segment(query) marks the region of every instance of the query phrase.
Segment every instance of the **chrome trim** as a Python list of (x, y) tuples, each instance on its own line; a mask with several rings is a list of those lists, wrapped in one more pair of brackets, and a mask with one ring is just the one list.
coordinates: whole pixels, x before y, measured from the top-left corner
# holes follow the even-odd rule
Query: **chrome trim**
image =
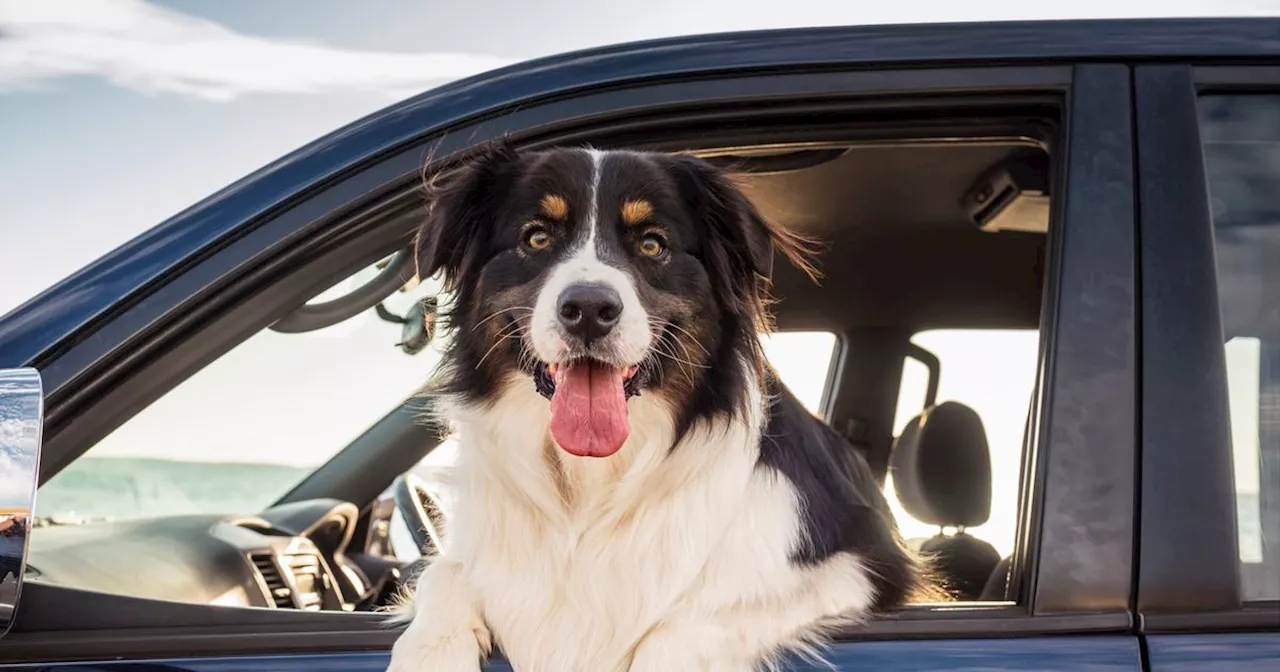
[(38, 482), (40, 449), (43, 424), (43, 399), (42, 380), (35, 368), (0, 369), (0, 637), (7, 633), (15, 618), (24, 573)]

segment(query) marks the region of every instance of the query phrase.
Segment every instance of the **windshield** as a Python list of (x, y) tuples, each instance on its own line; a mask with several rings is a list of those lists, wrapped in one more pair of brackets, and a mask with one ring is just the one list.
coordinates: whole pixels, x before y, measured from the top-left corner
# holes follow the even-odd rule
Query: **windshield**
[[(75, 523), (96, 519), (208, 513), (244, 513), (264, 510), (389, 411), (421, 389), (441, 358), (438, 342), (410, 357), (396, 346), (402, 326), (383, 320), (371, 309), (336, 325), (309, 333), (283, 334), (268, 330), (257, 333), (173, 389), (106, 437), (40, 489), (36, 514), (40, 523)], [(439, 284), (429, 281), (407, 292), (397, 292), (382, 304), (397, 315), (403, 315), (417, 299), (437, 293)], [(312, 300), (326, 302), (370, 280), (378, 270), (371, 265)]]

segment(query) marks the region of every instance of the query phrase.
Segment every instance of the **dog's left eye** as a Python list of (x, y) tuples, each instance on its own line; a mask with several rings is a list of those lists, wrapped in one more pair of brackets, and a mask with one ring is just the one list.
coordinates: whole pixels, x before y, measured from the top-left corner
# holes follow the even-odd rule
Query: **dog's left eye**
[(524, 240), (526, 245), (531, 249), (536, 251), (540, 251), (550, 246), (551, 242), (551, 236), (546, 230), (538, 226), (533, 226), (526, 231)]
[(639, 252), (644, 256), (652, 258), (658, 258), (664, 255), (667, 249), (665, 242), (661, 237), (654, 235), (649, 235), (641, 239), (638, 248)]

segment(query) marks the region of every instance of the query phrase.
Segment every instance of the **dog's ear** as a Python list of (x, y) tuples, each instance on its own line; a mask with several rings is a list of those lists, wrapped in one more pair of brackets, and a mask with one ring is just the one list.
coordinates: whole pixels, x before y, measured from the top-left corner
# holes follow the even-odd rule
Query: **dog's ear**
[(697, 215), (704, 234), (706, 262), (710, 265), (714, 282), (728, 282), (726, 289), (753, 307), (762, 299), (759, 281), (772, 279), (774, 250), (816, 281), (818, 274), (812, 260), (815, 246), (813, 242), (764, 218), (736, 184), (729, 174), (701, 159), (681, 156), (676, 158), (676, 178), (683, 196)]
[(519, 160), (518, 152), (503, 140), (487, 146), (461, 164), (425, 180), (427, 207), (427, 214), (416, 236), (415, 253), (418, 277), (424, 280), (443, 270), (445, 288), (452, 291), (460, 278), (464, 277), (477, 262), (492, 233), (491, 222), (500, 200), (496, 196)]

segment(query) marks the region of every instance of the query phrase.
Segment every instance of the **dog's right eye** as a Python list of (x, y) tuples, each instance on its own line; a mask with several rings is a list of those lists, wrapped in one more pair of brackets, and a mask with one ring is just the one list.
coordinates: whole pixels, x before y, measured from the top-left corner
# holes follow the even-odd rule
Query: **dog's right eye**
[(546, 230), (538, 226), (531, 226), (525, 233), (524, 241), (527, 247), (535, 251), (540, 251), (545, 249), (551, 245), (551, 236)]

